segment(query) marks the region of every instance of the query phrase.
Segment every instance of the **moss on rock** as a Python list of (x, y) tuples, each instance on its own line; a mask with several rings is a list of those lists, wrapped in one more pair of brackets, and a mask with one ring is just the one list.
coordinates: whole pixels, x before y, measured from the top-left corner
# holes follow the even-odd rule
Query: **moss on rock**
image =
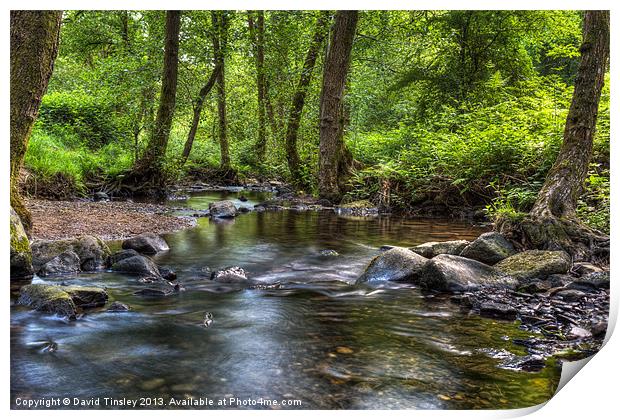
[(104, 289), (97, 287), (75, 286), (62, 286), (36, 283), (23, 286), (20, 290), (20, 295), (17, 303), (20, 305), (25, 305), (42, 312), (53, 313), (73, 319), (81, 309), (99, 306), (103, 306), (108, 298), (108, 294)]
[(18, 279), (31, 278), (33, 274), (32, 259), (32, 255), (29, 240), (19, 217), (12, 207), (10, 213), (10, 279)]
[(552, 274), (564, 274), (570, 269), (571, 263), (571, 258), (566, 252), (562, 251), (532, 250), (528, 250), (511, 256), (499, 262), (495, 267), (505, 273), (522, 279), (539, 278), (543, 279)]

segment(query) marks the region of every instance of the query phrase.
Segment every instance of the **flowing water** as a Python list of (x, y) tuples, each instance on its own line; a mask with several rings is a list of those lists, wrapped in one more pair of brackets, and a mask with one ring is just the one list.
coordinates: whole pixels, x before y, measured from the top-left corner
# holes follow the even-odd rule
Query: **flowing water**
[[(512, 369), (506, 361), (526, 353), (511, 340), (531, 336), (518, 328), (518, 322), (497, 321), (462, 312), (445, 297), (424, 296), (412, 285), (386, 284), (372, 288), (352, 285), (382, 244), (411, 246), (431, 240), (472, 239), (483, 231), (463, 222), (386, 217), (370, 218), (340, 217), (329, 211), (313, 212), (278, 211), (246, 213), (232, 220), (214, 221), (202, 217), (194, 228), (165, 236), (172, 250), (156, 256), (156, 263), (174, 268), (187, 291), (164, 298), (145, 298), (132, 295), (142, 287), (133, 277), (110, 272), (84, 273), (76, 277), (46, 280), (106, 286), (112, 299), (129, 304), (133, 310), (125, 313), (94, 311), (78, 321), (71, 322), (16, 306), (11, 306), (11, 405), (19, 398), (65, 397), (92, 398), (114, 398), (155, 398), (149, 408), (171, 408), (169, 399), (210, 398), (214, 408), (277, 408), (260, 399), (284, 401), (292, 408), (355, 409), (384, 408), (517, 408), (543, 403), (553, 395), (561, 370), (552, 360), (538, 373)], [(281, 288), (264, 290), (224, 287), (208, 280), (207, 270), (240, 265), (258, 282), (281, 284)], [(258, 193), (242, 192), (250, 201), (237, 201), (238, 193), (215, 192), (198, 194), (177, 205), (206, 209), (210, 201), (235, 198), (237, 206), (251, 206), (265, 197)], [(43, 352), (46, 341), (58, 343), (57, 352)], [(206, 312), (213, 313), (213, 323), (207, 328), (202, 323)], [(321, 256), (320, 250), (337, 250), (338, 256)], [(227, 406), (216, 406), (224, 399)]]

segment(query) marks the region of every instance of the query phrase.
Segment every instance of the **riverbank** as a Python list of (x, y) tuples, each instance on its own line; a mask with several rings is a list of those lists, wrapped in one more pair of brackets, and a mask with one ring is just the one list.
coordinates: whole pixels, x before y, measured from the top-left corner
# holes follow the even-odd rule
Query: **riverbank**
[(166, 214), (170, 209), (163, 205), (125, 201), (55, 201), (36, 199), (26, 199), (26, 205), (32, 215), (33, 224), (32, 239), (58, 240), (72, 238), (86, 234), (96, 236), (104, 240), (113, 240), (125, 238), (146, 232), (160, 234), (172, 232), (192, 227), (196, 224), (195, 219), (190, 217), (177, 216)]

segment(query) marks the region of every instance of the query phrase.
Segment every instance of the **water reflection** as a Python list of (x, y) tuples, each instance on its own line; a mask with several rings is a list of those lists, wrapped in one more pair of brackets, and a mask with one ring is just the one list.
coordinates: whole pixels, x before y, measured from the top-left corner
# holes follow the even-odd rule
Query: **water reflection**
[[(172, 251), (156, 256), (158, 263), (175, 268), (187, 292), (162, 299), (145, 299), (132, 295), (141, 286), (134, 278), (107, 272), (83, 275), (65, 281), (106, 286), (113, 299), (130, 304), (134, 310), (128, 313), (93, 312), (78, 322), (69, 323), (17, 307), (11, 307), (11, 402), (18, 396), (90, 397), (103, 396), (134, 398), (144, 396), (179, 397), (301, 399), (303, 408), (495, 408), (522, 407), (540, 403), (552, 396), (561, 371), (553, 364), (535, 374), (500, 368), (500, 363), (483, 350), (491, 348), (517, 354), (523, 351), (502, 337), (528, 338), (515, 324), (485, 319), (462, 313), (445, 299), (424, 297), (408, 285), (373, 289), (353, 286), (354, 280), (383, 244), (412, 246), (426, 241), (476, 237), (482, 230), (463, 223), (432, 220), (409, 220), (386, 217), (363, 219), (341, 218), (330, 212), (279, 212), (247, 213), (225, 224), (201, 218), (196, 228), (166, 236)], [(281, 283), (280, 290), (215, 290), (204, 268), (218, 268), (239, 264), (261, 283)], [(186, 203), (202, 209), (219, 194), (193, 197)], [(59, 343), (56, 353), (41, 353), (44, 340)], [(214, 324), (206, 329), (201, 323), (207, 310), (214, 315)], [(333, 249), (340, 255), (323, 257), (320, 250)], [(251, 203), (260, 197), (248, 197)]]

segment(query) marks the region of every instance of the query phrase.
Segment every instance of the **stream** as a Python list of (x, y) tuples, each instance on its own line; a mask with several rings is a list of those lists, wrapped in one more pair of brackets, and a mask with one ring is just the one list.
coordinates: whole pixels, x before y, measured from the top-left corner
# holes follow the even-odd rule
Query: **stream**
[[(170, 398), (207, 398), (231, 401), (224, 408), (277, 408), (245, 402), (254, 398), (290, 402), (285, 408), (324, 409), (437, 409), (522, 408), (547, 401), (555, 391), (562, 370), (552, 358), (536, 373), (512, 368), (510, 361), (527, 353), (512, 341), (535, 335), (518, 328), (519, 323), (489, 319), (466, 313), (443, 296), (424, 296), (412, 285), (353, 286), (354, 281), (383, 244), (413, 246), (424, 242), (475, 238), (485, 230), (465, 222), (430, 219), (408, 219), (386, 216), (372, 218), (342, 217), (330, 211), (282, 211), (248, 212), (228, 221), (199, 218), (195, 228), (165, 235), (171, 251), (155, 256), (156, 263), (175, 269), (186, 291), (163, 298), (148, 298), (132, 295), (143, 286), (134, 277), (112, 272), (81, 273), (76, 276), (45, 279), (106, 287), (112, 301), (117, 300), (130, 305), (133, 311), (116, 313), (97, 310), (72, 323), (18, 306), (11, 306), (11, 405), (15, 407), (16, 398), (71, 397), (162, 398), (167, 409)], [(234, 266), (243, 267), (256, 282), (281, 283), (281, 288), (264, 290), (223, 287), (207, 280), (206, 270)], [(214, 200), (234, 199), (237, 206), (252, 206), (268, 197), (264, 192), (202, 192), (169, 204), (203, 210)], [(59, 346), (56, 352), (42, 352), (45, 343), (53, 341)], [(213, 324), (207, 328), (202, 323), (206, 311), (213, 313)], [(337, 256), (320, 255), (326, 249), (337, 251)], [(249, 201), (238, 200), (242, 193)]]

